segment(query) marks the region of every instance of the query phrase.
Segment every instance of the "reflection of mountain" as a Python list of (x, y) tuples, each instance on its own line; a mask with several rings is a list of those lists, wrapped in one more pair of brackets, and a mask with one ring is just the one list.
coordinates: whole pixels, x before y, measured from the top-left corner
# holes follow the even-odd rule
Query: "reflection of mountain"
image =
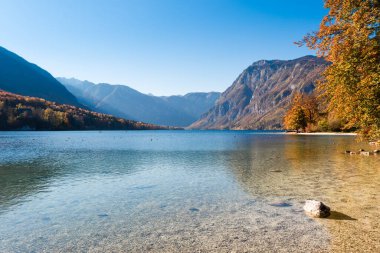
[[(328, 191), (331, 195), (331, 184), (338, 188), (342, 183), (341, 178), (347, 177), (351, 170), (346, 171), (347, 168), (351, 168), (359, 166), (363, 166), (363, 164), (352, 164), (343, 153), (345, 148), (358, 149), (360, 145), (352, 143), (352, 138), (342, 137), (327, 138), (322, 136), (304, 136), (281, 135), (277, 136), (271, 136), (270, 139), (254, 136), (237, 145), (244, 146), (239, 151), (232, 152), (229, 160), (231, 169), (239, 184), (248, 192), (256, 196), (289, 196), (298, 197), (301, 199), (314, 197), (321, 198), (325, 198)], [(356, 159), (361, 157), (352, 157)]]
[(302, 136), (286, 136), (281, 137), (282, 141), (277, 142), (276, 138), (264, 141), (253, 137), (245, 141), (242, 150), (233, 152), (229, 160), (229, 166), (237, 182), (247, 193), (259, 198), (263, 197), (280, 205), (284, 202), (297, 208), (302, 213), (302, 202), (306, 199), (314, 199), (322, 201), (332, 208), (332, 215), (327, 219), (320, 219), (319, 222), (326, 226), (333, 239), (331, 247), (333, 252), (362, 252), (362, 242), (368, 243), (370, 251), (374, 251), (378, 242), (379, 208), (378, 209), (380, 184), (380, 156), (374, 156), (366, 157), (358, 155), (351, 156), (344, 154), (344, 149), (356, 150), (360, 148), (369, 149), (368, 145), (357, 143), (350, 137)]
[(35, 160), (27, 162), (23, 162), (0, 165), (0, 213), (6, 208), (24, 201), (28, 197), (44, 190), (48, 187), (52, 179), (58, 176), (59, 172), (49, 164), (41, 160)]
[[(5, 211), (10, 207), (25, 202), (41, 193), (50, 192), (52, 187), (60, 187), (82, 182), (80, 181), (99, 180), (100, 177), (120, 179), (123, 175), (136, 173), (139, 171), (149, 169), (151, 163), (160, 163), (165, 155), (159, 152), (152, 153), (151, 151), (115, 150), (94, 149), (90, 150), (86, 149), (88, 140), (79, 138), (75, 140), (73, 136), (64, 138), (56, 135), (57, 140), (52, 142), (52, 140), (40, 142), (36, 140), (39, 147), (35, 154), (28, 157), (27, 161), (7, 161), (7, 155), (0, 156), (0, 213)], [(69, 147), (64, 145), (75, 146), (79, 150), (64, 151)], [(31, 144), (23, 141), (23, 145), (29, 145)], [(150, 162), (146, 161), (148, 156)], [(66, 196), (62, 195), (63, 200)], [(53, 147), (60, 147), (56, 149)]]
[[(245, 191), (255, 196), (280, 196), (286, 189), (282, 189), (281, 180), (282, 175), (287, 174), (288, 161), (284, 157), (282, 153), (283, 145), (283, 136), (267, 136), (253, 135), (236, 144), (240, 148), (236, 151), (231, 152), (230, 157), (228, 160), (231, 169), (237, 181)], [(282, 190), (278, 190), (280, 186)]]

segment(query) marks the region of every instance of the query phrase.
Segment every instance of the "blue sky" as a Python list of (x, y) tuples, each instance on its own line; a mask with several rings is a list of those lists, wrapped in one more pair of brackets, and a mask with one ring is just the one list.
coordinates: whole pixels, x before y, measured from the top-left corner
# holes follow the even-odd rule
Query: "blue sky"
[(224, 91), (247, 66), (260, 59), (291, 59), (314, 53), (306, 48), (299, 48), (292, 43), (302, 38), (304, 34), (317, 29), (321, 19), (326, 13), (322, 0), (197, 0), (9, 0), (0, 0), (0, 45), (43, 67), (55, 76), (74, 77), (84, 80), (117, 84), (125, 84), (142, 92), (163, 95), (184, 94), (191, 91)]

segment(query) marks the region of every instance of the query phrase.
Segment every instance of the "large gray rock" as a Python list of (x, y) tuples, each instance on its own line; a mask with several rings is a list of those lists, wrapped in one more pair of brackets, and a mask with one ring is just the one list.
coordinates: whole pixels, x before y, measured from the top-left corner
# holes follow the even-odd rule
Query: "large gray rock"
[(317, 218), (325, 218), (329, 216), (330, 214), (330, 208), (321, 202), (320, 201), (312, 200), (306, 200), (305, 204), (303, 208), (304, 210), (309, 216)]

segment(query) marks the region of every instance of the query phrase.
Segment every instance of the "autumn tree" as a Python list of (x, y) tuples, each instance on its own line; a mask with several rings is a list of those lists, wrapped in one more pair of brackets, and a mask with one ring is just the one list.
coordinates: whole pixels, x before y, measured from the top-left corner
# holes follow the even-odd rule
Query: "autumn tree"
[(316, 122), (319, 117), (319, 106), (316, 98), (314, 94), (301, 94), (300, 100), (299, 102), (301, 106), (304, 111), (306, 117), (307, 123), (312, 124), (316, 123)]
[(305, 44), (310, 48), (317, 50), (318, 56), (326, 58), (331, 63), (324, 72), (324, 77), (319, 86), (320, 91), (324, 94), (328, 110), (344, 120), (344, 128), (348, 129), (355, 128), (367, 139), (380, 139), (380, 37), (379, 33), (380, 27), (380, 0), (325, 0), (325, 8), (329, 9), (328, 13), (323, 19), (317, 32), (306, 35), (303, 41), (299, 42), (299, 46)]
[(316, 123), (319, 117), (319, 113), (318, 104), (316, 97), (312, 94), (304, 94), (299, 92), (295, 92), (291, 101), (290, 107), (286, 114), (284, 118), (284, 125), (286, 129), (297, 130), (301, 129), (304, 130), (308, 125)]
[(298, 132), (300, 129), (304, 131), (307, 125), (307, 122), (305, 113), (303, 109), (299, 106), (295, 106), (290, 110), (288, 112), (284, 119), (284, 124), (286, 129), (291, 130), (295, 130)]

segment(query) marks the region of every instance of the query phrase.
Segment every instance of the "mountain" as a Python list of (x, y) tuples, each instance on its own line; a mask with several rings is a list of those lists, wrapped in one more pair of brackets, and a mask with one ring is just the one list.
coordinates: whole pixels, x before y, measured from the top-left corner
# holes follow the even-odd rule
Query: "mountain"
[(122, 119), (108, 115), (90, 111), (70, 105), (56, 103), (39, 98), (18, 95), (8, 92), (0, 91), (0, 130), (134, 130), (157, 129), (169, 129), (167, 128), (145, 123)]
[(22, 95), (38, 97), (55, 102), (77, 106), (82, 106), (72, 94), (48, 72), (38, 66), (27, 61), (21, 57), (13, 53), (2, 47), (0, 47), (0, 89)]
[(187, 125), (197, 120), (202, 114), (206, 112), (215, 105), (216, 100), (219, 98), (220, 94), (219, 92), (191, 92), (193, 93), (188, 93), (182, 96), (178, 95), (170, 96), (165, 96), (159, 97), (171, 106), (171, 107), (179, 109), (184, 113), (190, 116)]
[(72, 78), (57, 78), (66, 88), (76, 96), (81, 103), (96, 111), (114, 115), (119, 117), (162, 125), (173, 126), (188, 126), (199, 118), (201, 114), (209, 110), (214, 104), (220, 94), (216, 92), (204, 93), (191, 93), (181, 96), (158, 97), (150, 95), (144, 94), (125, 85), (112, 85), (104, 83), (96, 84), (86, 81), (82, 81)]
[(197, 121), (192, 124), (189, 128), (198, 129), (281, 129), (283, 117), (286, 111), (289, 106), (292, 95), (295, 91), (310, 93), (314, 90), (317, 80), (328, 63), (322, 59), (314, 56), (306, 56), (293, 60), (262, 60), (254, 63), (242, 72), (229, 88), (221, 94), (215, 105)]

